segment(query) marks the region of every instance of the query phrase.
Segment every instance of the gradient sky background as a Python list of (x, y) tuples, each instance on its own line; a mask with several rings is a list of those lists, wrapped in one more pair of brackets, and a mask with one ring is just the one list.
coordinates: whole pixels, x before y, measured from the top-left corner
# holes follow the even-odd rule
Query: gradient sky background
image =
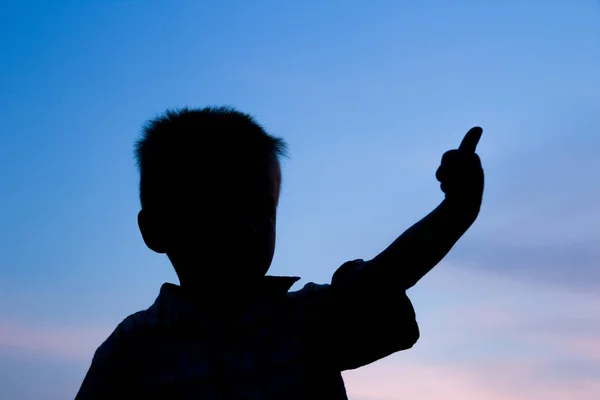
[(284, 185), (280, 207), (278, 248), (271, 273), (303, 276), (296, 288), (310, 281), (326, 283), (336, 268), (348, 259), (371, 258), (443, 199), (434, 175), (442, 153), (457, 146), (470, 126), (481, 125), (485, 131), (479, 149), (486, 171), (487, 189), (480, 218), (440, 266), (410, 291), (423, 335), (414, 349), (345, 375), (349, 394), (355, 400), (429, 399), (594, 400), (600, 399), (600, 158), (600, 2), (553, 0), (289, 1), (120, 1), (2, 2), (0, 8), (0, 188), (0, 399), (73, 399), (96, 348), (125, 316), (152, 304), (162, 282), (177, 279), (165, 258), (146, 250), (137, 229), (137, 177), (131, 150), (143, 122), (170, 106), (232, 105), (255, 115), (270, 132), (289, 140), (292, 158), (284, 163)]

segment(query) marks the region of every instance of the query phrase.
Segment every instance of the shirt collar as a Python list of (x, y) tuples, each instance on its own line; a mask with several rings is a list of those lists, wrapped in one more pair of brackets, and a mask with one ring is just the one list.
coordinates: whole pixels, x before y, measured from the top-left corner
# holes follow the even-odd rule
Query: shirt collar
[[(182, 291), (180, 286), (170, 283), (164, 283), (161, 288), (159, 295), (152, 307), (156, 310), (160, 320), (159, 323), (173, 323), (186, 315), (199, 315), (198, 309), (192, 302), (187, 299)], [(284, 298), (290, 289), (300, 278), (298, 277), (276, 276), (264, 276), (250, 291), (256, 294), (256, 299), (275, 299)]]

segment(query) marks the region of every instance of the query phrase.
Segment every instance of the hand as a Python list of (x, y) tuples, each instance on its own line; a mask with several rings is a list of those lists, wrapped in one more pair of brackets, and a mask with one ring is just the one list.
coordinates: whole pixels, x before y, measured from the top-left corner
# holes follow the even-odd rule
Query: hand
[(446, 200), (461, 209), (477, 215), (481, 204), (484, 186), (484, 175), (480, 159), (475, 151), (483, 132), (480, 127), (474, 127), (467, 132), (458, 149), (449, 151), (444, 154), (442, 158), (441, 164), (436, 173), (437, 180), (441, 182), (441, 190), (446, 194)]

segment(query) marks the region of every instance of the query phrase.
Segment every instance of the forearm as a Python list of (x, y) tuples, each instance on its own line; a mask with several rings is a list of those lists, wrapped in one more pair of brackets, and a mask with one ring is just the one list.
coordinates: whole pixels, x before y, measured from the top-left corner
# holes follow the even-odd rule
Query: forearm
[(407, 230), (386, 249), (372, 260), (341, 268), (335, 273), (332, 281), (343, 282), (358, 286), (363, 293), (386, 291), (405, 290), (413, 286), (442, 260), (473, 223), (478, 216), (482, 200), (484, 185), (484, 172), (479, 157), (475, 152), (483, 130), (475, 126), (467, 132), (458, 149), (446, 152), (442, 158), (442, 162), (436, 173), (436, 177), (441, 184), (441, 188), (446, 196), (445, 200), (427, 216)]
[(479, 209), (450, 203), (445, 199), (437, 208), (402, 234), (386, 249), (372, 260), (368, 262), (369, 266), (367, 274), (375, 281), (385, 281), (401, 289), (407, 289), (413, 286), (442, 260), (475, 220)]

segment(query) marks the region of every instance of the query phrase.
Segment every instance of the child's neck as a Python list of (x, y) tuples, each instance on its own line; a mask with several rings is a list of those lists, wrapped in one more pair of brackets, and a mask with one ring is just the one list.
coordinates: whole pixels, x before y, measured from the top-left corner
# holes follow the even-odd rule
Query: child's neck
[(191, 282), (180, 279), (180, 286), (186, 295), (195, 300), (212, 302), (233, 301), (250, 297), (255, 293), (257, 282), (253, 282), (246, 279), (208, 279), (201, 282)]
[(255, 285), (245, 282), (213, 282), (206, 284), (191, 284), (188, 282), (181, 282), (180, 285), (183, 294), (187, 300), (196, 305), (200, 311), (217, 320), (225, 320), (236, 319), (246, 312), (256, 299), (257, 294)]

